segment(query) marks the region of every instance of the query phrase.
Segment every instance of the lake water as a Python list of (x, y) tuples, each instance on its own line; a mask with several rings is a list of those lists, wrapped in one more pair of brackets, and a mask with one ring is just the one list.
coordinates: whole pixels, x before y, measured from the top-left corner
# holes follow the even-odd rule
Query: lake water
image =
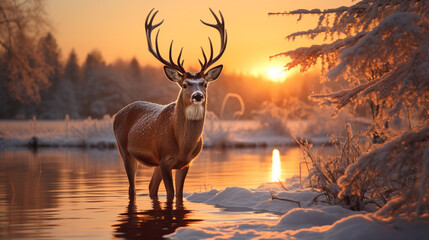
[[(120, 158), (116, 150), (45, 149), (36, 152), (21, 149), (7, 150), (0, 150), (0, 239), (73, 239), (77, 238), (88, 239), (162, 239), (162, 236), (174, 232), (178, 227), (196, 224), (205, 224), (219, 221), (223, 222), (242, 219), (263, 219), (276, 222), (279, 216), (269, 213), (256, 213), (249, 211), (231, 211), (203, 204), (185, 201), (183, 208), (165, 204), (165, 191), (162, 182), (160, 188), (160, 202), (152, 202), (148, 196), (148, 186), (153, 169), (140, 166), (136, 182), (137, 196), (135, 202), (128, 201), (128, 181)], [(223, 150), (205, 149), (191, 167), (185, 182), (185, 193), (222, 189), (229, 186), (236, 186), (248, 188), (256, 188), (262, 183), (270, 182), (272, 178), (272, 149)], [(299, 148), (280, 149), (281, 165), (280, 177), (284, 179), (299, 174), (299, 159), (301, 155)]]

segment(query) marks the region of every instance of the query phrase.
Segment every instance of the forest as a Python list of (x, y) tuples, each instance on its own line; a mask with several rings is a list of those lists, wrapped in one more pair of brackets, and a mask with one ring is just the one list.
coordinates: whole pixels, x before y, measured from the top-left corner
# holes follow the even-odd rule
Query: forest
[[(271, 81), (265, 77), (241, 74), (226, 66), (220, 78), (212, 83), (208, 91), (208, 111), (201, 135), (204, 139), (203, 166), (189, 179), (200, 184), (185, 195), (185, 203), (194, 208), (197, 214), (206, 211), (191, 204), (198, 203), (219, 207), (230, 217), (240, 211), (249, 211), (251, 217), (225, 222), (216, 218), (209, 224), (184, 226), (161, 235), (179, 239), (222, 238), (255, 239), (426, 239), (429, 227), (429, 2), (416, 0), (363, 0), (353, 2), (349, 5), (324, 9), (300, 9), (268, 12), (269, 17), (284, 18), (299, 25), (308, 19), (314, 21), (313, 28), (285, 33), (287, 41), (310, 40), (311, 44), (266, 56), (272, 59), (284, 59), (284, 71), (299, 70), (280, 81)], [(42, 173), (42, 160), (38, 166), (34, 162), (41, 147), (59, 148), (61, 158), (69, 159), (66, 147), (82, 148), (82, 169), (104, 159), (117, 163), (120, 158), (104, 152), (101, 157), (89, 156), (95, 149), (114, 149), (116, 145), (112, 125), (116, 113), (126, 105), (139, 100), (165, 104), (175, 101), (179, 88), (165, 77), (162, 67), (140, 64), (137, 58), (107, 62), (101, 51), (94, 49), (80, 60), (74, 49), (65, 56), (43, 17), (41, 1), (34, 0), (20, 6), (16, 1), (8, 0), (7, 4), (0, 3), (0, 34), (0, 143), (5, 149), (26, 146), (33, 151), (28, 165), (38, 180)], [(125, 213), (120, 213), (120, 220), (115, 231), (130, 229), (138, 234), (148, 230), (135, 223), (150, 219), (140, 213), (131, 199)], [(272, 160), (272, 182), (261, 182), (256, 185), (239, 185), (239, 181), (265, 173)], [(155, 221), (174, 210), (169, 204), (158, 216), (159, 202), (149, 203), (148, 194), (136, 196), (152, 207), (147, 212), (156, 212)], [(113, 165), (99, 176), (125, 179), (124, 174)], [(15, 186), (11, 176), (0, 174), (8, 186), (4, 186), (13, 201)], [(15, 160), (13, 151), (0, 158), (13, 171)], [(280, 178), (280, 151), (287, 170), (294, 169), (287, 177)], [(62, 176), (79, 179), (86, 174), (84, 169), (76, 175), (67, 170), (61, 170)], [(261, 218), (260, 212), (282, 215), (268, 215), (276, 222)], [(126, 193), (125, 180), (115, 187)], [(182, 217), (193, 211), (176, 208), (174, 214), (186, 212)], [(219, 175), (211, 182), (207, 180), (215, 169)], [(225, 176), (240, 176), (225, 183), (221, 181)], [(219, 189), (213, 189), (208, 185), (223, 183)], [(90, 212), (82, 205), (84, 213)], [(95, 177), (87, 176), (90, 182)]]
[[(119, 59), (111, 63), (106, 63), (100, 51), (94, 50), (89, 52), (81, 65), (74, 50), (70, 52), (65, 60), (53, 34), (49, 33), (37, 40), (35, 53), (44, 68), (44, 75), (48, 81), (40, 86), (38, 91), (23, 93), (23, 89), (15, 90), (19, 81), (10, 79), (10, 76), (1, 76), (1, 101), (0, 117), (4, 119), (29, 119), (35, 116), (40, 119), (64, 119), (67, 113), (72, 119), (90, 118), (101, 118), (106, 115), (111, 116), (123, 107), (134, 101), (148, 101), (166, 105), (176, 99), (179, 88), (165, 77), (162, 67), (141, 66), (136, 58), (127, 61)], [(313, 86), (309, 82), (318, 86), (319, 78), (317, 73), (313, 72), (309, 74), (292, 76), (293, 81), (273, 82), (261, 76), (248, 76), (227, 71), (219, 80), (215, 82), (209, 92), (210, 96), (208, 109), (220, 117), (222, 103), (227, 94), (232, 93), (239, 96), (244, 103), (245, 110), (239, 117), (243, 119), (250, 119), (254, 117), (253, 111), (259, 111), (263, 102), (274, 102), (279, 105), (283, 104), (284, 99), (294, 99), (310, 104), (307, 96)], [(228, 119), (233, 119), (235, 111), (241, 111), (240, 101), (236, 98), (230, 98), (222, 116)], [(7, 51), (2, 56), (3, 69), (10, 68)], [(34, 86), (25, 86), (25, 88), (34, 88)], [(8, 84), (14, 84), (13, 88)], [(29, 58), (36, 56), (25, 56)]]

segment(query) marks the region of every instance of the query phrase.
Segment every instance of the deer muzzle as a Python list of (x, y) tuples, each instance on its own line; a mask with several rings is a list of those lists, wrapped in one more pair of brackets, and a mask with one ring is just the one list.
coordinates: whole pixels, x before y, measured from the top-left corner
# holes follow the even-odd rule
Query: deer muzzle
[(199, 91), (198, 91), (194, 93), (193, 93), (191, 97), (192, 102), (195, 103), (202, 103), (205, 99), (205, 97), (203, 93)]

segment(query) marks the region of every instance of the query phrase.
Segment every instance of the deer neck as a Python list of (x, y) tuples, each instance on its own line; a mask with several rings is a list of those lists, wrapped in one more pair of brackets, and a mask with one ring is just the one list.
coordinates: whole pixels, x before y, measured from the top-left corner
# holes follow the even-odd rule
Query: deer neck
[(203, 130), (205, 118), (206, 104), (206, 100), (201, 105), (203, 113), (202, 112), (203, 116), (195, 120), (195, 116), (191, 116), (188, 114), (196, 114), (189, 111), (197, 111), (189, 108), (196, 107), (192, 105), (193, 103), (185, 102), (190, 100), (184, 99), (180, 93), (176, 103), (174, 115), (175, 121), (175, 131), (176, 139), (178, 143), (180, 151), (186, 155), (191, 154), (198, 143), (201, 139), (201, 137)]

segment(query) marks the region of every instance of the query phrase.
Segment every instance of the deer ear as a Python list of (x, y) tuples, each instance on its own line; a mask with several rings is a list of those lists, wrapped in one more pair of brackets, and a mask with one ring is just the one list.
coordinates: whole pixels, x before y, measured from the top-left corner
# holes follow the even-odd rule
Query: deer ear
[(183, 75), (181, 74), (176, 70), (167, 66), (164, 66), (164, 71), (169, 80), (173, 81), (174, 82), (178, 82), (182, 80)]
[(215, 81), (220, 75), (222, 71), (223, 67), (223, 65), (218, 65), (220, 66), (217, 66), (211, 69), (205, 74), (206, 78), (206, 81)]

